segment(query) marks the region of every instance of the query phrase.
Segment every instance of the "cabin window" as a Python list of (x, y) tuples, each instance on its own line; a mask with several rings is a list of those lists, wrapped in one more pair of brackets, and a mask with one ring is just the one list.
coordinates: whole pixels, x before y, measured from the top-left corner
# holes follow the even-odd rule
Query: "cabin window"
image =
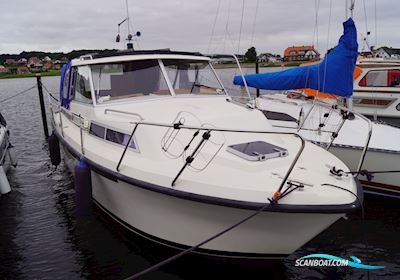
[[(129, 141), (130, 135), (108, 128), (102, 126), (92, 122), (90, 128), (89, 133), (94, 136), (98, 137), (104, 140), (104, 139), (111, 142), (125, 146), (128, 142)], [(136, 143), (135, 137), (132, 137), (132, 139), (128, 147), (137, 151), (138, 151), (138, 149)]]
[(91, 123), (90, 129), (89, 133), (93, 135), (104, 139), (105, 135), (105, 130), (107, 130), (103, 127), (94, 123)]
[(91, 66), (93, 83), (97, 102), (102, 103), (110, 101), (136, 97), (150, 96), (155, 97), (161, 95), (171, 95), (160, 68), (158, 60), (141, 60), (139, 61), (132, 61), (117, 63), (95, 65)]
[(68, 99), (69, 81), (70, 73), (70, 69), (68, 69), (65, 74), (63, 82), (63, 97), (64, 99)]
[(388, 70), (372, 70), (367, 73), (359, 82), (359, 86), (364, 87), (400, 87), (400, 70), (396, 69), (390, 69)]
[(73, 98), (73, 100), (85, 103), (92, 104), (92, 100), (90, 84), (90, 68), (87, 66), (77, 67), (76, 73), (74, 77)]
[(163, 60), (168, 77), (176, 94), (202, 94), (213, 95), (224, 94), (223, 88), (211, 67), (207, 61), (179, 60)]
[[(126, 146), (127, 142), (128, 143), (130, 136), (131, 135), (126, 134), (116, 131), (109, 129), (107, 129), (106, 136), (106, 140), (119, 144)], [(136, 149), (135, 141), (131, 141), (131, 142), (129, 145), (130, 148)]]

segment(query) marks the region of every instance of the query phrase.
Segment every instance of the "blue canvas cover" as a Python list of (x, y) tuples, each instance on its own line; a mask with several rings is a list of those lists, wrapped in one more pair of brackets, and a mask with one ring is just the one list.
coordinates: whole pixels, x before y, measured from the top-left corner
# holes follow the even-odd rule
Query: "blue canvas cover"
[[(302, 66), (278, 72), (258, 74), (246, 75), (245, 78), (248, 86), (260, 89), (273, 90), (285, 90), (309, 88), (323, 92), (333, 94), (344, 97), (350, 97), (353, 93), (353, 75), (358, 54), (357, 31), (353, 20), (350, 18), (343, 23), (344, 31), (343, 35), (340, 37), (338, 45), (327, 55), (321, 63), (307, 66)], [(233, 84), (244, 86), (243, 80), (241, 76), (235, 76)]]
[[(60, 99), (61, 106), (62, 106), (68, 109), (69, 108), (70, 98), (71, 97), (67, 96), (65, 99), (63, 89), (64, 89), (63, 84), (66, 74), (70, 69), (71, 67), (71, 61), (68, 61), (62, 68), (61, 72), (60, 87)], [(68, 86), (68, 93), (69, 95), (69, 87), (70, 83), (71, 75), (69, 75)]]

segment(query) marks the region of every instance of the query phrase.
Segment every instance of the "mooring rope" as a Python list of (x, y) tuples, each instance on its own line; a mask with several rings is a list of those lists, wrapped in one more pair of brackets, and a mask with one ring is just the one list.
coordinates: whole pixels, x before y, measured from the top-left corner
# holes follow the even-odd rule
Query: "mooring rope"
[[(274, 203), (267, 203), (259, 209), (254, 212), (250, 215), (241, 220), (227, 228), (223, 230), (203, 241), (185, 250), (162, 261), (129, 277), (125, 278), (125, 280), (130, 280), (137, 279), (142, 276), (148, 273), (155, 271), (160, 268), (182, 257), (217, 238), (237, 227), (249, 220), (253, 218), (262, 212), (271, 205), (274, 205)], [(365, 235), (364, 226), (364, 208), (361, 200), (358, 195), (351, 191), (342, 187), (336, 185), (330, 184), (322, 184), (322, 186), (329, 186), (337, 188), (345, 191), (350, 193), (355, 196), (361, 208), (362, 229), (365, 245), (368, 250), (369, 247), (367, 239)], [(287, 192), (287, 194), (291, 193), (294, 190), (303, 187), (300, 185), (293, 185), (296, 187)], [(283, 198), (283, 195), (277, 199)], [(369, 273), (368, 278), (369, 280)]]
[(186, 255), (191, 252), (208, 243), (226, 233), (237, 227), (242, 224), (256, 216), (262, 212), (268, 207), (271, 205), (267, 202), (265, 205), (248, 216), (236, 223), (223, 230), (203, 241), (183, 251), (152, 266), (133, 275), (127, 278), (125, 278), (125, 280), (129, 280), (136, 279), (146, 274), (154, 271), (165, 265), (177, 259)]
[(36, 84), (34, 85), (29, 88), (17, 93), (12, 96), (6, 98), (2, 100), (0, 100), (0, 103), (2, 103), (10, 100), (18, 96), (23, 94), (32, 89), (36, 87)]
[(336, 169), (336, 167), (332, 167), (332, 169), (330, 169), (330, 173), (336, 176), (340, 177), (344, 176), (342, 175), (344, 174), (358, 175), (365, 176), (369, 182), (370, 181), (373, 179), (375, 173), (376, 174), (383, 174), (396, 173), (400, 173), (400, 170), (389, 170), (369, 171), (365, 169), (364, 169), (357, 171), (347, 171), (347, 172), (341, 169)]

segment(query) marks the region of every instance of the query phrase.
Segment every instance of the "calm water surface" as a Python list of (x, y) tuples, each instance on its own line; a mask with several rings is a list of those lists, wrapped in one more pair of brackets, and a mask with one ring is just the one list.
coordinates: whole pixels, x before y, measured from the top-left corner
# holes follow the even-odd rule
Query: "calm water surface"
[[(43, 135), (37, 90), (33, 89), (28, 92), (0, 105), (0, 109), (7, 120), (11, 130), (12, 142), (16, 148), (19, 160), (18, 168), (10, 171), (9, 178), (13, 189), (11, 193), (0, 197), (0, 279), (122, 279), (152, 265), (174, 253), (127, 233), (96, 209), (91, 217), (85, 220), (76, 220), (74, 216), (74, 200), (73, 179), (63, 163), (54, 171), (48, 156), (48, 147)], [(340, 220), (324, 232), (283, 261), (251, 267), (208, 260), (189, 256), (148, 275), (143, 279), (212, 279), (217, 277), (224, 279), (367, 279), (366, 272), (360, 269), (344, 268), (307, 268), (294, 266), (296, 258), (312, 253), (324, 253), (340, 256), (347, 259), (353, 254), (365, 263), (385, 266), (385, 269), (370, 271), (370, 279), (400, 279), (400, 202), (367, 197), (365, 203), (365, 215), (364, 232), (359, 213), (350, 216), (348, 220)], [(0, 100), (32, 86), (36, 79), (22, 79), (0, 80)], [(43, 78), (44, 85), (53, 92), (58, 90), (58, 77)], [(364, 235), (368, 241), (369, 249), (365, 248)]]

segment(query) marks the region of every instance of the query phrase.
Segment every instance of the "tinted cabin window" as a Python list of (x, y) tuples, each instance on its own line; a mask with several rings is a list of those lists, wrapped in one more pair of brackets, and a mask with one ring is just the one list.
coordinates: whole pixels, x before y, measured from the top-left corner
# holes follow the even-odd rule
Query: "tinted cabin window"
[[(124, 146), (128, 143), (130, 135), (119, 132), (109, 129), (107, 129), (106, 136), (106, 140), (119, 144), (124, 145)], [(130, 148), (136, 149), (136, 146), (133, 140), (131, 143), (129, 145)]]
[(85, 103), (92, 104), (92, 101), (90, 83), (89, 77), (90, 75), (90, 70), (88, 66), (82, 66), (84, 67), (79, 67), (77, 68), (74, 80), (74, 100), (77, 101)]
[[(104, 127), (96, 124), (95, 123), (91, 123), (90, 129), (89, 133), (100, 138), (105, 139), (111, 142), (125, 146), (128, 142), (130, 137), (130, 135), (110, 129)], [(133, 137), (129, 145), (130, 148), (137, 150), (137, 148), (134, 137)]]
[(360, 80), (359, 85), (359, 86), (366, 87), (400, 87), (400, 70), (394, 69), (390, 69), (392, 70), (374, 70), (370, 71)]
[(105, 128), (96, 124), (92, 123), (90, 129), (90, 134), (91, 134), (104, 139), (105, 133)]
[(161, 71), (159, 64), (157, 60), (143, 60), (139, 61), (133, 61), (109, 64), (93, 65), (92, 70), (93, 83), (97, 101), (101, 103), (113, 100), (135, 97), (165, 95), (170, 95), (167, 85)]

